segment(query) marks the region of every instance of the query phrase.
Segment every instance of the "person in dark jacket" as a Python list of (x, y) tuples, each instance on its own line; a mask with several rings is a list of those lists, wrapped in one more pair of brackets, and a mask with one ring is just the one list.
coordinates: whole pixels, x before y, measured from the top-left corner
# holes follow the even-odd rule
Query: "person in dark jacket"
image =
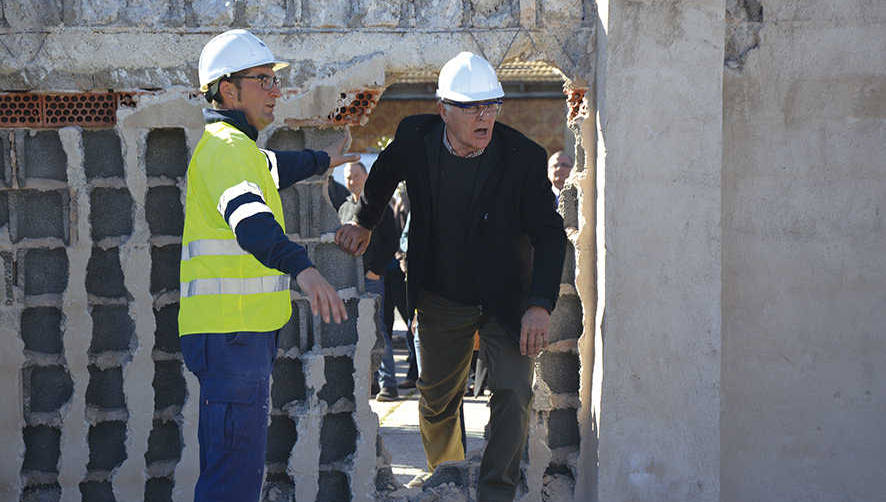
[[(392, 300), (386, 293), (386, 276), (399, 245), (400, 232), (397, 230), (392, 209), (388, 207), (370, 240), (369, 245), (363, 257), (364, 279), (365, 291), (381, 296), (381, 302), (377, 326), (382, 333), (384, 341), (384, 350), (376, 377), (379, 389), (376, 393), (374, 389), (376, 401), (392, 401), (398, 399), (399, 395), (395, 372), (395, 365), (391, 332), (384, 321), (384, 313)], [(359, 162), (345, 164), (344, 176), (347, 187), (351, 194), (338, 208), (340, 221), (346, 223), (353, 221), (357, 213), (358, 201), (363, 190), (367, 175), (365, 166)]]
[(477, 329), (489, 367), (488, 385), (492, 392), (489, 434), (479, 473), (478, 501), (512, 501), (520, 478), (519, 468), (527, 434), (531, 393), (532, 359), (545, 345), (549, 321), (558, 293), (565, 248), (563, 221), (554, 209), (553, 193), (546, 175), (546, 154), (543, 148), (512, 128), (495, 122), (504, 94), (493, 67), (481, 57), (464, 51), (445, 64), (440, 72), (437, 91), (439, 115), (410, 116), (400, 122), (394, 140), (376, 159), (361, 197), (355, 223), (342, 226), (336, 234), (336, 242), (347, 252), (359, 254), (366, 248), (398, 182), (406, 180), (411, 203), (407, 285), (409, 308), (417, 310), (419, 349), (420, 430), (430, 470), (444, 461), (464, 459), (459, 412), (473, 349), (473, 335)]

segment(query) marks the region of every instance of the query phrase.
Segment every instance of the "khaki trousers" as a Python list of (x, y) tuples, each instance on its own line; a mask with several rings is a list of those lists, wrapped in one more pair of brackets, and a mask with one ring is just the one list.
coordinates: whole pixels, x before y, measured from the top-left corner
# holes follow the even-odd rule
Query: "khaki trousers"
[(473, 334), (479, 330), (480, 350), (484, 351), (488, 368), (488, 386), (492, 393), (488, 438), (480, 470), (478, 496), (480, 502), (512, 501), (520, 478), (520, 466), (527, 434), (531, 389), (532, 359), (520, 354), (518, 344), (493, 317), (485, 314), (479, 306), (466, 305), (423, 291), (419, 296), (417, 311), (420, 360), (420, 373), (417, 385), (421, 395), (419, 405), (421, 434), (429, 468), (433, 470), (444, 461), (465, 459), (460, 411), (473, 350)]

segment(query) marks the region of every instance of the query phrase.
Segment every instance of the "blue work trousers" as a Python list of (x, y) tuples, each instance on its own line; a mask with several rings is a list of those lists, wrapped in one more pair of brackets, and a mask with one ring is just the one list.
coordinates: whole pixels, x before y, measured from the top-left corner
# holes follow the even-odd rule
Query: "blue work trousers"
[(393, 353), (393, 347), (391, 333), (386, 329), (384, 321), (384, 313), (385, 291), (384, 277), (377, 280), (365, 279), (365, 289), (367, 293), (379, 294), (381, 302), (376, 321), (377, 329), (381, 331), (384, 339), (385, 346), (378, 372), (378, 383), (383, 388), (391, 388), (396, 389), (397, 385), (395, 373), (396, 369)]
[(190, 334), (181, 337), (182, 352), (187, 368), (196, 375), (200, 384), (200, 399), (198, 432), (200, 467), (200, 473), (195, 490), (194, 502), (250, 502), (259, 500), (262, 483), (267, 444), (267, 427), (269, 411), (269, 380), (277, 347), (277, 331), (271, 332), (243, 332), (220, 334)]

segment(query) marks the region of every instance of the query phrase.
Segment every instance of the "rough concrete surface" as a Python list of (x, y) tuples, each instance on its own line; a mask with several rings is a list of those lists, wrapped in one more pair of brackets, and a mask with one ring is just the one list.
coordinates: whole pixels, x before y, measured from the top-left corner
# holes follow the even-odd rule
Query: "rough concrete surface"
[[(571, 238), (549, 350), (537, 362), (534, 408), (518, 500), (540, 502), (642, 500), (882, 500), (886, 475), (881, 420), (886, 394), (878, 369), (886, 363), (883, 210), (886, 113), (886, 7), (879, 1), (787, 0), (447, 0), (326, 2), (247, 0), (0, 2), (0, 91), (134, 91), (135, 106), (118, 108), (115, 127), (0, 128), (0, 335), (0, 389), (9, 403), (0, 414), (0, 439), (8, 452), (0, 466), (0, 499), (28, 501), (189, 500), (197, 474), (197, 381), (182, 365), (175, 323), (186, 159), (203, 133), (195, 63), (208, 37), (231, 27), (250, 27), (289, 62), (275, 122), (262, 132), (258, 143), (283, 148), (323, 148), (342, 133), (327, 118), (345, 93), (383, 89), (411, 73), (435, 69), (461, 49), (481, 53), (492, 62), (544, 60), (564, 72), (568, 90), (585, 93), (570, 122), (577, 165), (560, 202)], [(380, 350), (373, 317), (378, 301), (362, 292), (359, 261), (336, 250), (330, 239), (337, 222), (321, 180), (309, 180), (283, 192), (289, 237), (302, 243), (346, 299), (352, 321), (341, 327), (322, 326), (299, 291), (293, 290), (293, 319), (284, 329), (272, 386), (271, 441), (263, 500), (346, 500), (473, 501), (478, 457), (447, 467), (428, 488), (388, 492), (389, 456), (377, 439), (378, 418), (368, 406), (369, 375)]]

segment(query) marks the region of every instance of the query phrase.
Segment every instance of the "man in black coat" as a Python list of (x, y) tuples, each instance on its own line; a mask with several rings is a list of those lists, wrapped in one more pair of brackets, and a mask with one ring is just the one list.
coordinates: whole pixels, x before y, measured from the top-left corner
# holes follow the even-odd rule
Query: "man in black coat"
[(407, 282), (409, 309), (417, 311), (419, 348), (420, 429), (430, 470), (444, 461), (464, 459), (459, 411), (472, 355), (474, 331), (478, 329), (489, 367), (489, 387), (492, 393), (489, 435), (480, 471), (478, 501), (512, 501), (519, 483), (521, 458), (527, 433), (531, 394), (532, 358), (545, 346), (549, 320), (557, 297), (565, 247), (564, 223), (554, 209), (553, 195), (546, 174), (546, 151), (513, 128), (495, 122), (504, 94), (492, 66), (483, 58), (464, 51), (445, 64), (440, 73), (437, 92), (439, 115), (409, 116), (400, 123), (394, 140), (377, 158), (361, 197), (355, 223), (343, 226), (336, 234), (336, 241), (344, 250), (356, 254), (363, 252), (398, 182), (406, 180), (411, 203)]

